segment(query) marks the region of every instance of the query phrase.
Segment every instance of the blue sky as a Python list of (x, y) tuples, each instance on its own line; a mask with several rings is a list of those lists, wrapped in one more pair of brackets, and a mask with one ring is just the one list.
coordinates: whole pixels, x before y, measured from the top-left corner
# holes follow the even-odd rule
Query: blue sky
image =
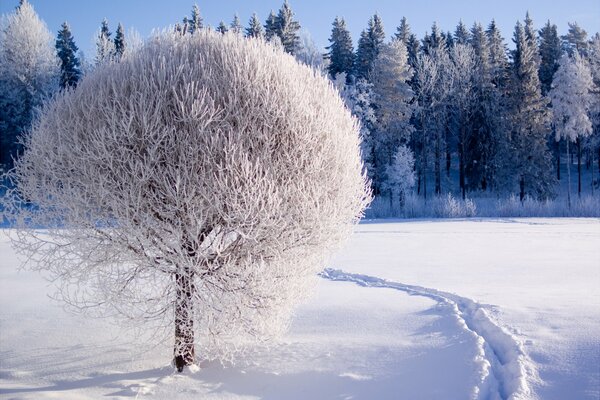
[[(336, 15), (345, 18), (355, 42), (370, 16), (376, 12), (382, 16), (388, 38), (394, 32), (402, 16), (406, 16), (413, 31), (421, 38), (435, 20), (442, 29), (453, 31), (460, 18), (470, 27), (477, 20), (486, 26), (493, 17), (509, 43), (516, 20), (523, 19), (528, 9), (537, 27), (541, 27), (548, 18), (558, 26), (560, 35), (567, 31), (567, 22), (576, 21), (590, 33), (600, 32), (600, 0), (495, 0), (421, 0), (415, 1), (385, 0), (290, 0), (290, 4), (302, 26), (308, 30), (317, 44), (322, 47), (327, 46), (332, 22)], [(145, 37), (155, 28), (165, 27), (181, 20), (183, 16), (188, 15), (194, 0), (29, 0), (51, 31), (55, 34), (64, 20), (69, 22), (77, 44), (92, 59), (94, 55), (93, 37), (103, 18), (107, 18), (113, 32), (118, 22), (122, 22), (127, 30), (132, 26)], [(271, 9), (278, 10), (284, 0), (267, 0), (259, 1), (237, 0), (206, 1), (198, 0), (197, 4), (206, 23), (215, 26), (222, 20), (229, 23), (236, 12), (245, 26), (252, 12), (256, 12), (263, 22)], [(12, 12), (19, 0), (0, 0), (0, 14)]]

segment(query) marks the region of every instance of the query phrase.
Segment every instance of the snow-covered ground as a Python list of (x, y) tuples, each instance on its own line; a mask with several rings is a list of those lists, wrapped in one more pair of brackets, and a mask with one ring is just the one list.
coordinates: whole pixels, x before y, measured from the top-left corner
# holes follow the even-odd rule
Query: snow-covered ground
[(102, 319), (91, 321), (66, 313), (46, 296), (53, 289), (35, 273), (16, 270), (18, 263), (4, 232), (0, 233), (0, 398), (59, 399), (111, 398), (296, 399), (600, 399), (600, 219), (524, 219), (510, 220), (364, 221), (319, 279), (314, 296), (298, 309), (289, 332), (281, 343), (268, 349), (256, 349), (233, 367), (224, 367), (217, 363), (203, 363), (199, 372), (176, 375), (168, 364), (171, 343), (153, 347), (133, 334), (118, 335), (118, 329)]

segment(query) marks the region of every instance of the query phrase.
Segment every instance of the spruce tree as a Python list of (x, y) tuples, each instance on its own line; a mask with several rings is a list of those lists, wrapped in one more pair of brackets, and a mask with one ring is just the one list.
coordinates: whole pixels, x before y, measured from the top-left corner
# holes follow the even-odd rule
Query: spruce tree
[(351, 37), (343, 18), (336, 17), (334, 21), (331, 35), (329, 39), (330, 45), (326, 48), (328, 51), (325, 56), (329, 59), (328, 71), (330, 76), (333, 78), (340, 73), (345, 73), (348, 81), (352, 72), (354, 61), (354, 51)]
[(406, 18), (407, 17), (403, 17), (401, 20), (400, 24), (397, 28), (397, 30), (395, 34), (394, 35), (395, 39), (401, 41), (404, 45), (408, 47), (408, 45), (409, 39), (411, 35), (410, 27)]
[(97, 65), (109, 60), (113, 57), (114, 53), (114, 44), (111, 39), (111, 33), (109, 29), (108, 21), (104, 19), (101, 24), (100, 32), (97, 37), (96, 44), (97, 52), (95, 61)]
[(191, 18), (187, 19), (186, 18), (187, 26), (187, 32), (191, 33), (192, 34), (199, 30), (203, 28), (203, 22), (200, 13), (199, 8), (197, 4), (195, 4), (192, 8), (191, 14)]
[(369, 19), (367, 31), (361, 31), (361, 36), (358, 43), (355, 65), (355, 76), (358, 78), (363, 78), (368, 79), (375, 60), (385, 39), (385, 35), (382, 20), (376, 13), (374, 16)]
[(298, 33), (300, 29), (300, 25), (294, 18), (294, 14), (287, 0), (285, 0), (277, 15), (275, 22), (275, 32), (280, 39), (284, 49), (288, 53), (294, 55), (298, 49), (300, 43), (300, 39)]
[(230, 25), (230, 31), (236, 34), (240, 34), (241, 35), (243, 28), (240, 22), (239, 18), (237, 14), (235, 14), (233, 19)]
[(561, 42), (557, 30), (557, 26), (550, 23), (548, 20), (546, 24), (539, 32), (539, 50), (541, 59), (539, 75), (542, 86), (542, 93), (547, 94), (551, 88), (553, 77), (558, 68), (559, 62), (562, 52)]
[(456, 44), (463, 44), (463, 45), (467, 44), (471, 40), (469, 31), (462, 21), (460, 19), (459, 23), (456, 28), (454, 35), (454, 40)]
[(115, 34), (114, 43), (114, 55), (115, 59), (120, 60), (124, 53), (126, 48), (125, 37), (124, 29), (121, 23), (119, 23)]
[(506, 155), (506, 171), (511, 173), (508, 183), (512, 183), (512, 187), (518, 185), (520, 199), (524, 200), (527, 195), (540, 199), (548, 198), (553, 195), (554, 180), (551, 171), (551, 157), (545, 140), (549, 130), (549, 123), (548, 100), (542, 95), (539, 77), (538, 49), (535, 42), (530, 40), (526, 30), (519, 21), (515, 28), (514, 38), (515, 48), (512, 54), (511, 88), (510, 92), (511, 108), (510, 154)]
[(76, 46), (68, 24), (65, 22), (61, 25), (61, 29), (58, 33), (55, 46), (61, 63), (61, 70), (60, 85), (62, 88), (75, 87), (81, 76), (81, 65), (77, 55), (78, 47)]
[(273, 37), (277, 35), (277, 17), (272, 10), (271, 10), (269, 15), (266, 20), (264, 28), (265, 28), (265, 38), (267, 41), (271, 41)]
[(224, 34), (228, 32), (228, 28), (226, 24), (221, 20), (218, 26), (217, 25), (216, 31), (222, 34)]
[(264, 36), (264, 31), (259, 19), (256, 13), (253, 13), (253, 14), (249, 21), (249, 25), (246, 29), (245, 34), (246, 32), (246, 37), (259, 38), (263, 38)]

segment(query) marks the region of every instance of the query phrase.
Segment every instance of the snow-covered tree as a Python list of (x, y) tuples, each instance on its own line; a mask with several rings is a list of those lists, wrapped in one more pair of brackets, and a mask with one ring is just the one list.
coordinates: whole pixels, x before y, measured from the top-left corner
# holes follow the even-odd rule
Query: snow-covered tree
[(126, 48), (125, 35), (124, 29), (121, 23), (119, 23), (115, 34), (114, 43), (114, 56), (116, 60), (120, 60), (125, 52)]
[[(372, 183), (376, 179), (375, 172), (377, 168), (375, 154), (374, 132), (377, 124), (373, 103), (374, 100), (373, 85), (365, 79), (359, 78), (346, 85), (340, 93), (348, 108), (360, 123), (361, 151), (367, 175)], [(334, 81), (336, 84), (341, 86), (346, 80), (345, 74), (339, 74)], [(377, 188), (373, 188), (375, 193), (377, 193)]]
[(330, 44), (327, 48), (328, 51), (326, 56), (329, 61), (328, 70), (329, 73), (332, 78), (341, 73), (346, 74), (347, 79), (349, 79), (353, 70), (354, 58), (354, 50), (350, 33), (343, 18), (336, 17), (333, 23), (332, 31), (329, 40)]
[(233, 32), (235, 34), (242, 34), (243, 28), (237, 14), (235, 14), (233, 19), (230, 25), (230, 27), (229, 31)]
[(187, 27), (187, 32), (192, 34), (198, 31), (203, 28), (203, 21), (201, 17), (198, 5), (194, 4), (191, 11), (191, 18), (186, 19), (185, 23)]
[(59, 87), (60, 68), (54, 45), (54, 39), (46, 25), (38, 16), (29, 1), (23, 0), (13, 13), (3, 18), (0, 37), (0, 151), (0, 162), (9, 168), (12, 164), (12, 158), (17, 156), (20, 150), (17, 138), (29, 127), (34, 117), (35, 110), (47, 99), (55, 93)]
[(569, 28), (567, 34), (562, 37), (564, 47), (570, 56), (576, 51), (583, 56), (587, 56), (588, 47), (588, 43), (587, 32), (577, 24), (577, 22), (568, 23)]
[(415, 185), (415, 177), (414, 166), (415, 162), (413, 152), (405, 145), (401, 145), (396, 150), (391, 164), (386, 167), (386, 174), (387, 178), (384, 183), (383, 190), (390, 192), (390, 203), (393, 204), (393, 199), (397, 199), (402, 207), (403, 205), (407, 194), (412, 190)]
[(403, 17), (401, 20), (400, 24), (397, 28), (396, 32), (394, 35), (394, 39), (401, 41), (407, 47), (411, 33), (410, 27), (406, 18), (407, 17)]
[(575, 51), (571, 57), (563, 56), (560, 61), (560, 65), (555, 75), (549, 95), (552, 101), (553, 119), (556, 131), (556, 140), (565, 139), (567, 144), (568, 188), (568, 201), (570, 206), (571, 202), (570, 193), (570, 165), (569, 142), (576, 142), (578, 150), (578, 195), (581, 196), (581, 139), (593, 133), (593, 127), (589, 116), (591, 111), (592, 101), (591, 95), (594, 85), (590, 69), (585, 60)]
[(264, 36), (264, 31), (259, 19), (256, 13), (253, 13), (252, 17), (250, 18), (248, 27), (246, 29), (245, 34), (246, 32), (246, 37), (253, 38), (263, 38)]
[(358, 44), (355, 61), (355, 70), (354, 75), (359, 78), (369, 79), (369, 75), (371, 71), (376, 58), (385, 39), (385, 35), (382, 21), (378, 14), (376, 14), (369, 19), (367, 30), (363, 30), (359, 39)]
[[(590, 42), (589, 55), (590, 68), (594, 84), (594, 88), (592, 96), (591, 114), (591, 118), (593, 125), (593, 133), (588, 143), (592, 156), (592, 165), (593, 163), (593, 159), (596, 158), (598, 168), (598, 172), (600, 175), (600, 33), (596, 33)], [(594, 166), (592, 169), (592, 179), (594, 176)]]
[(511, 114), (511, 126), (510, 135), (507, 139), (510, 144), (508, 148), (509, 153), (503, 156), (506, 163), (504, 167), (506, 188), (510, 190), (518, 185), (521, 201), (527, 195), (537, 198), (547, 198), (553, 194), (554, 178), (551, 172), (551, 156), (547, 147), (546, 136), (549, 131), (550, 115), (548, 109), (548, 99), (542, 96), (539, 75), (539, 57), (536, 42), (530, 41), (523, 26), (520, 22), (516, 24), (514, 36), (515, 49), (512, 53), (512, 69), (510, 89)]
[(410, 120), (414, 107), (413, 100), (414, 94), (408, 82), (414, 73), (408, 64), (408, 57), (405, 45), (400, 40), (394, 40), (389, 44), (384, 44), (381, 48), (377, 57), (374, 62), (370, 80), (373, 85), (374, 100), (377, 123), (373, 138), (375, 149), (376, 163), (379, 169), (376, 173), (373, 183), (376, 188), (381, 187), (383, 180), (386, 180), (386, 168), (393, 163), (394, 155), (401, 144), (407, 143), (413, 130)]
[(275, 20), (275, 33), (280, 39), (284, 49), (288, 53), (294, 55), (298, 49), (300, 42), (299, 32), (300, 30), (300, 25), (294, 18), (294, 14), (287, 0), (285, 0), (284, 3), (280, 9)]
[(277, 36), (277, 17), (273, 11), (271, 9), (270, 13), (267, 18), (264, 26), (265, 30), (265, 38), (267, 41), (271, 41), (274, 36)]
[(221, 20), (218, 25), (216, 29), (217, 32), (223, 34), (227, 33), (228, 32), (228, 28), (226, 24)]
[(418, 192), (427, 197), (427, 175), (429, 171), (431, 155), (433, 155), (435, 182), (435, 194), (441, 194), (441, 158), (446, 145), (449, 113), (449, 102), (452, 85), (451, 62), (445, 46), (440, 48), (430, 47), (426, 54), (420, 54), (415, 72), (415, 80), (417, 105), (415, 117), (418, 126), (413, 139), (413, 145), (415, 149), (418, 185)]
[(318, 48), (308, 31), (303, 30), (300, 35), (299, 45), (294, 56), (298, 61), (311, 67), (323, 74), (327, 74), (327, 67), (322, 50)]
[(475, 120), (475, 106), (478, 100), (478, 94), (474, 75), (479, 71), (479, 67), (473, 47), (467, 44), (457, 44), (450, 50), (451, 65), (451, 69), (446, 73), (450, 73), (452, 77), (451, 94), (451, 113), (453, 120), (454, 134), (457, 140), (458, 153), (459, 157), (459, 186), (464, 200), (467, 184), (474, 186), (472, 182), (466, 182), (467, 171), (473, 160), (477, 158), (475, 154), (479, 149), (472, 149), (472, 143), (477, 141), (474, 128)]
[(97, 35), (96, 44), (96, 56), (95, 61), (97, 66), (98, 65), (112, 59), (115, 51), (114, 47), (114, 43), (111, 39), (111, 33), (109, 29), (108, 21), (104, 19), (101, 24), (100, 30)]
[[(323, 266), (325, 255), (349, 235), (369, 198), (359, 150), (360, 142), (358, 125), (328, 80), (262, 41), (204, 31), (192, 35), (164, 34), (146, 43), (143, 48), (118, 63), (102, 64), (73, 90), (62, 92), (48, 105), (26, 141), (26, 149), (11, 175), (15, 188), (4, 200), (19, 233), (14, 242), (35, 267), (58, 279), (64, 300), (91, 313), (95, 310), (125, 316), (128, 321), (175, 327), (174, 361), (179, 371), (196, 360), (194, 343), (199, 340), (205, 349), (202, 357), (226, 358), (241, 346), (279, 334), (286, 328), (291, 310)], [(21, 203), (29, 202), (37, 206), (23, 209)], [(40, 238), (38, 227), (46, 227)]]
[(454, 44), (460, 44), (464, 45), (468, 44), (471, 40), (471, 35), (468, 29), (464, 23), (460, 19), (459, 23), (456, 28), (454, 34)]
[(64, 22), (61, 27), (61, 29), (58, 33), (55, 45), (58, 57), (60, 61), (61, 74), (60, 79), (60, 85), (62, 88), (75, 87), (81, 76), (81, 67), (79, 59), (77, 55), (78, 47), (76, 46), (68, 24)]

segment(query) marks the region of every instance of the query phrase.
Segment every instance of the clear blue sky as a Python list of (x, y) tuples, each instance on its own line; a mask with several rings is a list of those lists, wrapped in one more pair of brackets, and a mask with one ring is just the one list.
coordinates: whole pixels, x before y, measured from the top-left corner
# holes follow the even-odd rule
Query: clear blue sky
[[(600, 31), (600, 0), (420, 0), (416, 1), (388, 0), (289, 0), (300, 24), (310, 32), (317, 45), (323, 47), (327, 45), (333, 19), (337, 16), (344, 17), (356, 43), (361, 30), (365, 28), (369, 17), (376, 12), (382, 17), (388, 38), (394, 32), (402, 16), (406, 16), (413, 31), (421, 38), (435, 20), (443, 30), (453, 30), (460, 19), (469, 27), (477, 20), (486, 26), (494, 17), (509, 45), (515, 22), (523, 19), (528, 9), (538, 29), (549, 19), (558, 26), (560, 35), (567, 31), (567, 22), (576, 21), (591, 34)], [(93, 37), (103, 18), (107, 18), (113, 33), (118, 22), (122, 22), (127, 30), (132, 26), (145, 37), (155, 28), (165, 27), (181, 20), (183, 16), (188, 15), (195, 0), (29, 0), (51, 31), (55, 34), (64, 20), (69, 22), (77, 44), (91, 59), (94, 55)], [(278, 10), (284, 0), (249, 1), (245, 0), (197, 0), (204, 22), (216, 26), (222, 19), (228, 24), (232, 19), (236, 12), (245, 26), (253, 11), (264, 21), (270, 10)], [(0, 14), (12, 12), (19, 0), (0, 0)]]

